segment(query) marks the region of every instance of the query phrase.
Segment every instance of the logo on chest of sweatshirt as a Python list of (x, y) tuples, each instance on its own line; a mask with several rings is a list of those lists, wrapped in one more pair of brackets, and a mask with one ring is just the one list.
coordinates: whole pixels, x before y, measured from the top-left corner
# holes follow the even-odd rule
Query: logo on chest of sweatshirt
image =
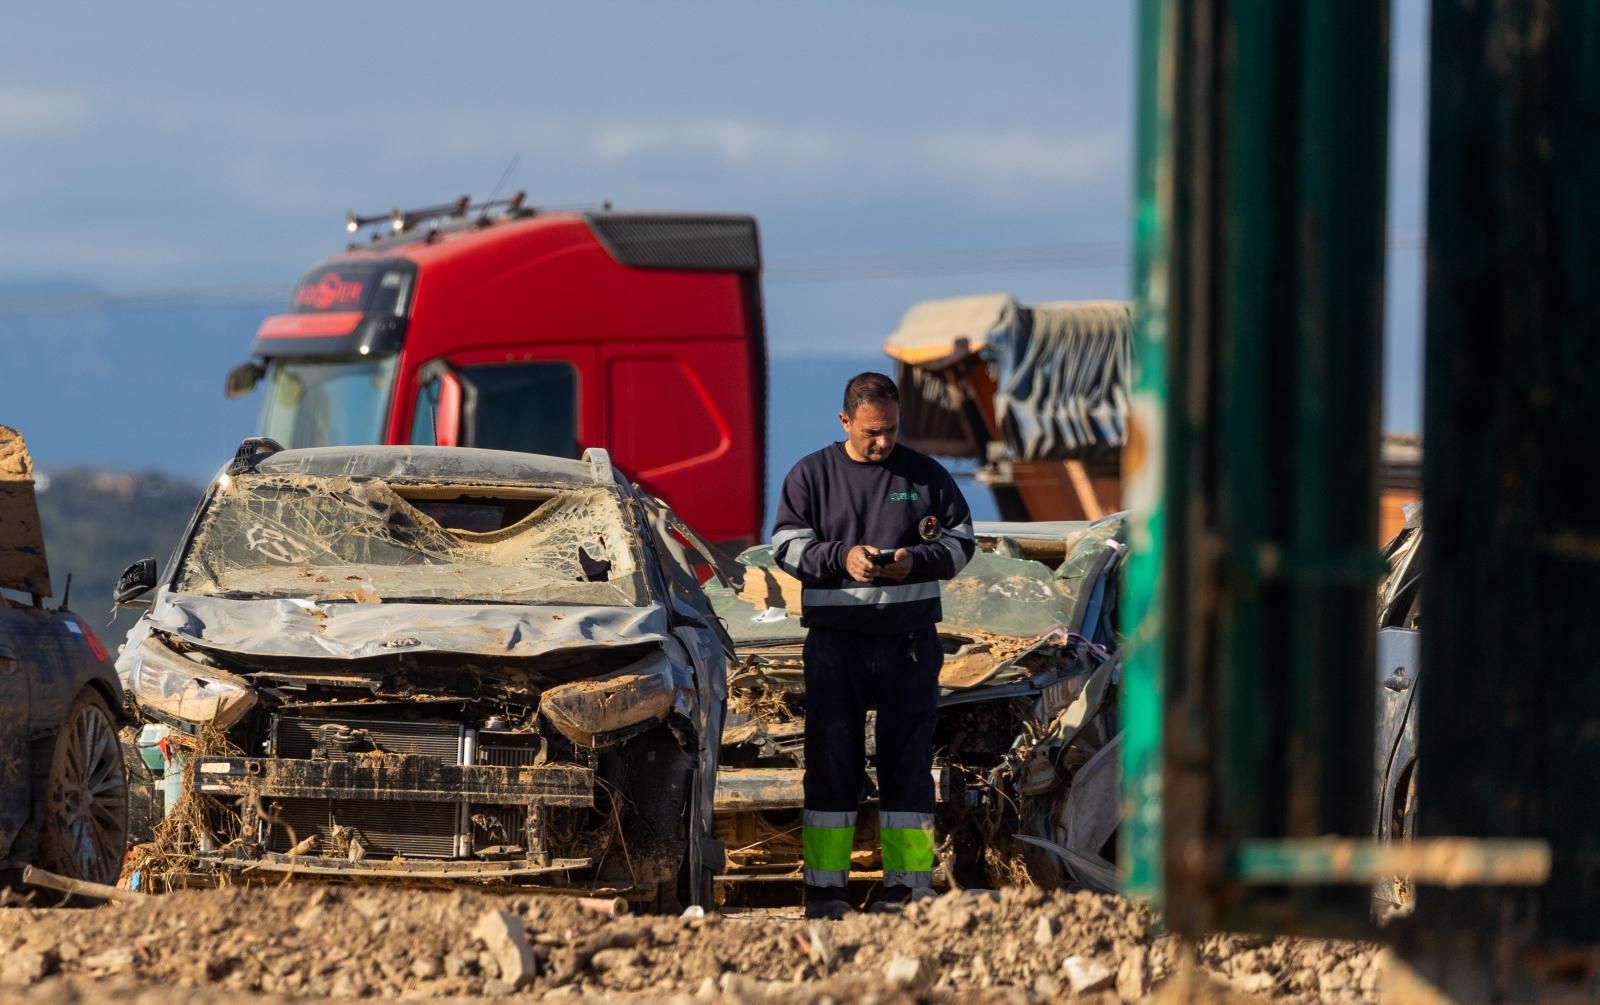
[(910, 491), (902, 491), (894, 492), (889, 495), (890, 502), (914, 502), (919, 500), (919, 495), (917, 491), (914, 490)]

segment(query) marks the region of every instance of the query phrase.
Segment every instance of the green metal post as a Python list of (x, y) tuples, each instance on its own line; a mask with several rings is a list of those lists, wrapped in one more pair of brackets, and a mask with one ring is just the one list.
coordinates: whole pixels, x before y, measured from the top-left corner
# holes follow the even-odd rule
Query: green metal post
[[(1161, 857), (1148, 856), (1146, 823), (1129, 828), (1130, 878), (1161, 876), (1168, 922), (1181, 932), (1233, 927), (1348, 929), (1366, 916), (1359, 890), (1247, 888), (1228, 873), (1235, 849), (1250, 840), (1369, 832), (1373, 620), (1371, 590), (1377, 574), (1376, 499), (1387, 122), (1388, 0), (1166, 0), (1143, 5), (1141, 94), (1138, 349), (1141, 367), (1164, 365), (1165, 408), (1146, 400), (1134, 411), (1164, 423), (1144, 451), (1165, 461), (1158, 481), (1147, 472), (1129, 488), (1142, 532), (1130, 572), (1129, 636), (1136, 646), (1123, 699), (1129, 715), (1127, 794), (1134, 799), (1153, 748), (1163, 757)], [(1162, 706), (1159, 747), (1133, 742), (1154, 702)], [(1162, 658), (1165, 674), (1139, 661)], [(1137, 385), (1155, 398), (1160, 386)]]
[(1135, 234), (1133, 264), (1137, 296), (1134, 323), (1136, 373), (1131, 412), (1132, 435), (1123, 462), (1125, 497), (1130, 513), (1130, 558), (1121, 608), (1127, 656), (1120, 700), (1123, 727), (1123, 824), (1120, 841), (1125, 893), (1161, 904), (1162, 874), (1162, 665), (1167, 656), (1163, 629), (1162, 576), (1167, 368), (1167, 219), (1171, 209), (1171, 175), (1166, 146), (1172, 120), (1171, 9), (1163, 0), (1142, 0), (1139, 8)]
[(1418, 833), (1547, 838), (1552, 848), (1552, 881), (1539, 891), (1422, 891), (1407, 954), (1433, 962), (1433, 974), (1453, 987), (1463, 975), (1447, 963), (1452, 952), (1495, 965), (1496, 991), (1511, 1000), (1532, 994), (1515, 982), (1532, 968), (1522, 950), (1600, 943), (1600, 617), (1600, 317), (1600, 0), (1517, 0), (1470, 4), (1453, 1), (1433, 4), (1429, 167), (1424, 593)]

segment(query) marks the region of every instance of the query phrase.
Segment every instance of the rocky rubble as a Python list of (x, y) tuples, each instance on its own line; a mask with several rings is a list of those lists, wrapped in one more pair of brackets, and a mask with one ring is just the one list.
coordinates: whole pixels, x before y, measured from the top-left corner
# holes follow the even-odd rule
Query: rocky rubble
[(1113, 897), (1025, 888), (950, 894), (914, 904), (901, 915), (860, 914), (835, 922), (806, 922), (796, 913), (758, 912), (683, 918), (601, 914), (566, 899), (451, 891), (297, 885), (180, 892), (136, 904), (74, 910), (25, 907), (0, 910), (0, 1001), (71, 1002), (116, 997), (141, 1001), (151, 989), (187, 989), (191, 1001), (317, 997), (525, 997), (549, 1000), (665, 1000), (687, 1005), (711, 1002), (837, 1003), (875, 999), (878, 1004), (956, 1001), (1027, 1003), (1070, 998), (1103, 1002), (1180, 999), (1302, 1001), (1375, 1001), (1378, 975), (1375, 948), (1366, 944), (1218, 936), (1188, 946), (1157, 932), (1148, 910)]

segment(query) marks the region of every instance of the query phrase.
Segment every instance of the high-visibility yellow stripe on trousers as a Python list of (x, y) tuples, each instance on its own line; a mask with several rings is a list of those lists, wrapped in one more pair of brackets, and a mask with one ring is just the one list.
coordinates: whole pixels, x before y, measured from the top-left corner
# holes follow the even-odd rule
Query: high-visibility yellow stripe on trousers
[(913, 890), (931, 888), (935, 851), (933, 814), (895, 811), (880, 811), (879, 818), (884, 885), (905, 887)]
[(857, 812), (841, 812), (804, 810), (802, 836), (804, 872), (804, 882), (809, 886), (845, 888), (848, 882)]

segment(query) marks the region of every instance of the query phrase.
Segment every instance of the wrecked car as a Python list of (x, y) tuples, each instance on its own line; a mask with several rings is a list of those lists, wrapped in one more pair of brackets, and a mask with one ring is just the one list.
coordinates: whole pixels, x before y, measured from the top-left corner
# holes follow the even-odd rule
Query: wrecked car
[[(1114, 838), (1119, 816), (1118, 727), (1114, 701), (1120, 674), (1115, 614), (1118, 576), (1127, 548), (1121, 514), (1093, 522), (977, 524), (979, 550), (959, 575), (943, 586), (943, 619), (937, 629), (947, 656), (940, 676), (939, 718), (935, 734), (936, 830), (940, 844), (935, 883), (993, 887), (1018, 880), (1110, 890), (1116, 885)], [(729, 709), (715, 799), (717, 834), (728, 851), (721, 895), (753, 897), (760, 883), (800, 883), (804, 696), (799, 582), (776, 566), (764, 545), (742, 553), (742, 589), (709, 584), (706, 590), (734, 641), (737, 658), (729, 679)], [(864, 803), (855, 834), (852, 883), (870, 882), (880, 877), (873, 774), (873, 728), (869, 721)]]
[[(1375, 729), (1374, 837), (1380, 842), (1409, 841), (1415, 836), (1418, 696), (1420, 691), (1421, 591), (1423, 520), (1421, 502), (1406, 505), (1404, 525), (1382, 550), (1386, 568), (1378, 589), (1378, 631), (1376, 647), (1377, 690)], [(1374, 913), (1381, 922), (1407, 914), (1415, 907), (1415, 891), (1409, 878), (1397, 876), (1377, 883), (1374, 890)]]
[(578, 460), (469, 448), (359, 446), (285, 450), (268, 440), (249, 440), (207, 490), (180, 545), (159, 577), (151, 559), (125, 572), (117, 600), (149, 608), (130, 631), (117, 664), (138, 715), (168, 727), (183, 752), (185, 857), (191, 872), (474, 881), (622, 896), (670, 906), (703, 900), (722, 858), (712, 831), (711, 800), (724, 712), (729, 645), (697, 583), (686, 545), (704, 547), (667, 509), (614, 474), (605, 451), (591, 448)]
[(115, 882), (121, 867), (127, 835), (128, 788), (118, 733), (123, 694), (106, 651), (90, 626), (68, 608), (70, 577), (59, 607), (47, 608), (43, 602), (53, 594), (35, 495), (32, 462), (20, 433), (0, 425), (0, 592), (0, 613), (0, 831), (0, 883), (19, 866), (35, 865), (70, 878), (103, 884)]

